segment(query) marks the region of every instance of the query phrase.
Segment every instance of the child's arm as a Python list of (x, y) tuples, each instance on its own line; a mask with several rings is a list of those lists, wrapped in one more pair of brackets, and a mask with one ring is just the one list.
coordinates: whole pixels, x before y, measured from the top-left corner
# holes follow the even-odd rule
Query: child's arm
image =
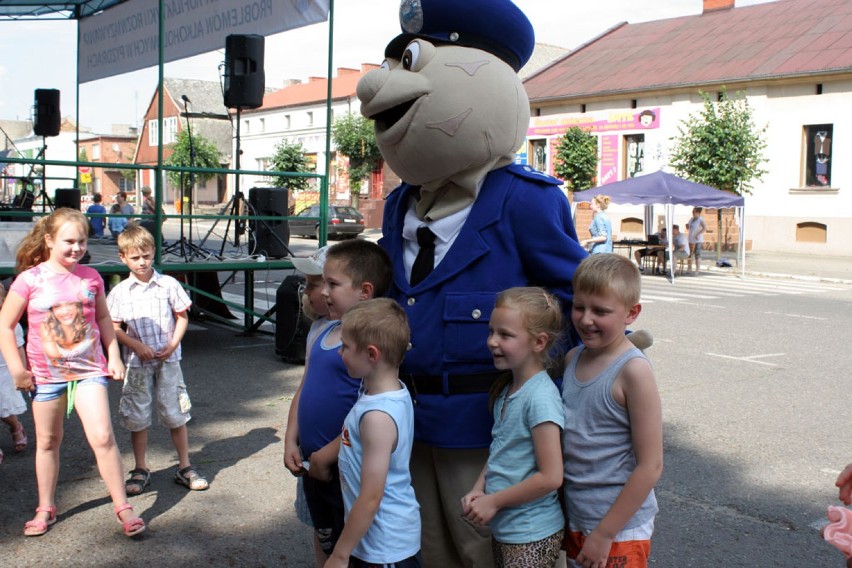
[(15, 327), (23, 314), (26, 307), (26, 300), (14, 292), (9, 292), (0, 310), (0, 351), (14, 380), (16, 388), (28, 391), (33, 390), (32, 374), (26, 367), (25, 359), (21, 357), (15, 334)]
[(187, 311), (186, 310), (179, 312), (174, 312), (175, 318), (175, 327), (174, 332), (169, 342), (165, 348), (156, 353), (156, 358), (164, 361), (178, 348), (187, 329), (189, 321)]
[(614, 538), (641, 506), (658, 481), (663, 469), (662, 413), (660, 398), (650, 363), (642, 359), (634, 359), (626, 364), (613, 387), (613, 394), (616, 401), (627, 409), (629, 413), (633, 446), (637, 464), (612, 506), (596, 528), (589, 534), (581, 551), (576, 560), (580, 564), (587, 560), (597, 563), (605, 564)]
[(361, 489), (350, 511), (343, 531), (331, 555), (326, 563), (324, 568), (346, 568), (349, 564), (349, 560), (353, 549), (367, 532), (372, 523), (383, 497), (392, 453), (397, 439), (397, 428), (392, 418), (383, 411), (370, 411), (361, 418), (361, 433), (363, 444), (362, 464), (360, 473)]
[(122, 361), (118, 342), (104, 294), (100, 293), (96, 298), (96, 318), (102, 342), (107, 351), (108, 361), (108, 369), (111, 375), (114, 380), (123, 380), (125, 369)]
[(121, 328), (121, 321), (113, 321), (112, 323), (114, 333), (119, 343), (130, 349), (143, 361), (147, 361), (155, 358), (156, 354), (152, 348), (138, 340), (133, 338), (123, 330)]
[(552, 422), (544, 422), (532, 428), (532, 437), (535, 450), (538, 471), (523, 481), (498, 492), (484, 495), (470, 502), (467, 518), (480, 525), (487, 525), (499, 510), (536, 500), (559, 488), (562, 484), (563, 476), (563, 465), (559, 425)]
[(305, 470), (302, 465), (303, 459), (299, 445), (298, 426), (298, 407), (304, 379), (304, 374), (303, 378), (298, 387), (291, 402), (287, 422), (285, 435), (284, 466), (295, 476), (301, 476), (305, 474)]
[(337, 437), (322, 448), (311, 454), (309, 458), (311, 466), (308, 472), (310, 477), (326, 482), (331, 481), (332, 477), (331, 467), (337, 462), (341, 438), (339, 435)]
[(852, 462), (845, 467), (836, 480), (835, 484), (839, 489), (839, 493), (838, 497), (844, 504), (848, 505), (852, 504)]

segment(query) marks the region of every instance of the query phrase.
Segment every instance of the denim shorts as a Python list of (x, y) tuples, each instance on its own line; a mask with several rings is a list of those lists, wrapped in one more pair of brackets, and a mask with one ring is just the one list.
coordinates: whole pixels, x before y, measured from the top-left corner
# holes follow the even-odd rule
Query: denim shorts
[[(31, 392), (31, 397), (34, 402), (45, 402), (57, 399), (65, 395), (68, 388), (68, 381), (61, 383), (53, 383), (39, 384), (35, 385), (35, 391)], [(99, 384), (105, 387), (108, 387), (108, 379), (104, 377), (94, 377), (78, 381), (78, 388), (92, 384)]]

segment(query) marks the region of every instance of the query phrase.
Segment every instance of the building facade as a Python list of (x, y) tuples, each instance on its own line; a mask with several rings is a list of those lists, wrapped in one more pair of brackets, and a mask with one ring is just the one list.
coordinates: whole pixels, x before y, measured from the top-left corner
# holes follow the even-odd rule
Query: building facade
[[(728, 97), (745, 96), (751, 108), (757, 128), (766, 127), (765, 177), (753, 183), (752, 194), (746, 196), (745, 240), (756, 250), (847, 256), (852, 232), (852, 166), (836, 158), (844, 152), (852, 124), (848, 109), (852, 107), (852, 3), (842, 0), (779, 0), (771, 3), (735, 8), (732, 0), (705, 0), (702, 15), (616, 26), (525, 80), (533, 117), (525, 146), (518, 158), (552, 173), (554, 149), (565, 129), (575, 124), (599, 136), (599, 185), (666, 168), (679, 125), (703, 109), (702, 91), (716, 98), (725, 90)], [(631, 225), (637, 216), (636, 207), (611, 206), (616, 234), (624, 219)], [(689, 210), (676, 211), (675, 223), (687, 220)], [(644, 227), (645, 232), (654, 232), (658, 227)]]

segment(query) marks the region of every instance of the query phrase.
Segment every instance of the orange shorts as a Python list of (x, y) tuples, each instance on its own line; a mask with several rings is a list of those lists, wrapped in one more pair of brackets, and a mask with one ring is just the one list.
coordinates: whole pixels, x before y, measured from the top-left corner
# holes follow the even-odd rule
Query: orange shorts
[[(629, 540), (620, 542), (613, 542), (607, 561), (606, 568), (647, 568), (651, 549), (651, 540)], [(571, 566), (571, 560), (576, 559), (581, 550), (586, 538), (582, 532), (566, 530), (563, 544), (566, 551), (566, 556), (569, 560), (569, 566)]]

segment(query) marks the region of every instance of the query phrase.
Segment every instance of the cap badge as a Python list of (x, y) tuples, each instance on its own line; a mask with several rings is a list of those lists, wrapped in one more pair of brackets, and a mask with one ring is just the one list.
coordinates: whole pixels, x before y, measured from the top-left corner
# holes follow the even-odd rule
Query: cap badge
[(416, 34), (422, 30), (424, 23), (423, 9), (421, 0), (402, 0), (400, 7), (400, 22), (402, 30), (407, 33)]

